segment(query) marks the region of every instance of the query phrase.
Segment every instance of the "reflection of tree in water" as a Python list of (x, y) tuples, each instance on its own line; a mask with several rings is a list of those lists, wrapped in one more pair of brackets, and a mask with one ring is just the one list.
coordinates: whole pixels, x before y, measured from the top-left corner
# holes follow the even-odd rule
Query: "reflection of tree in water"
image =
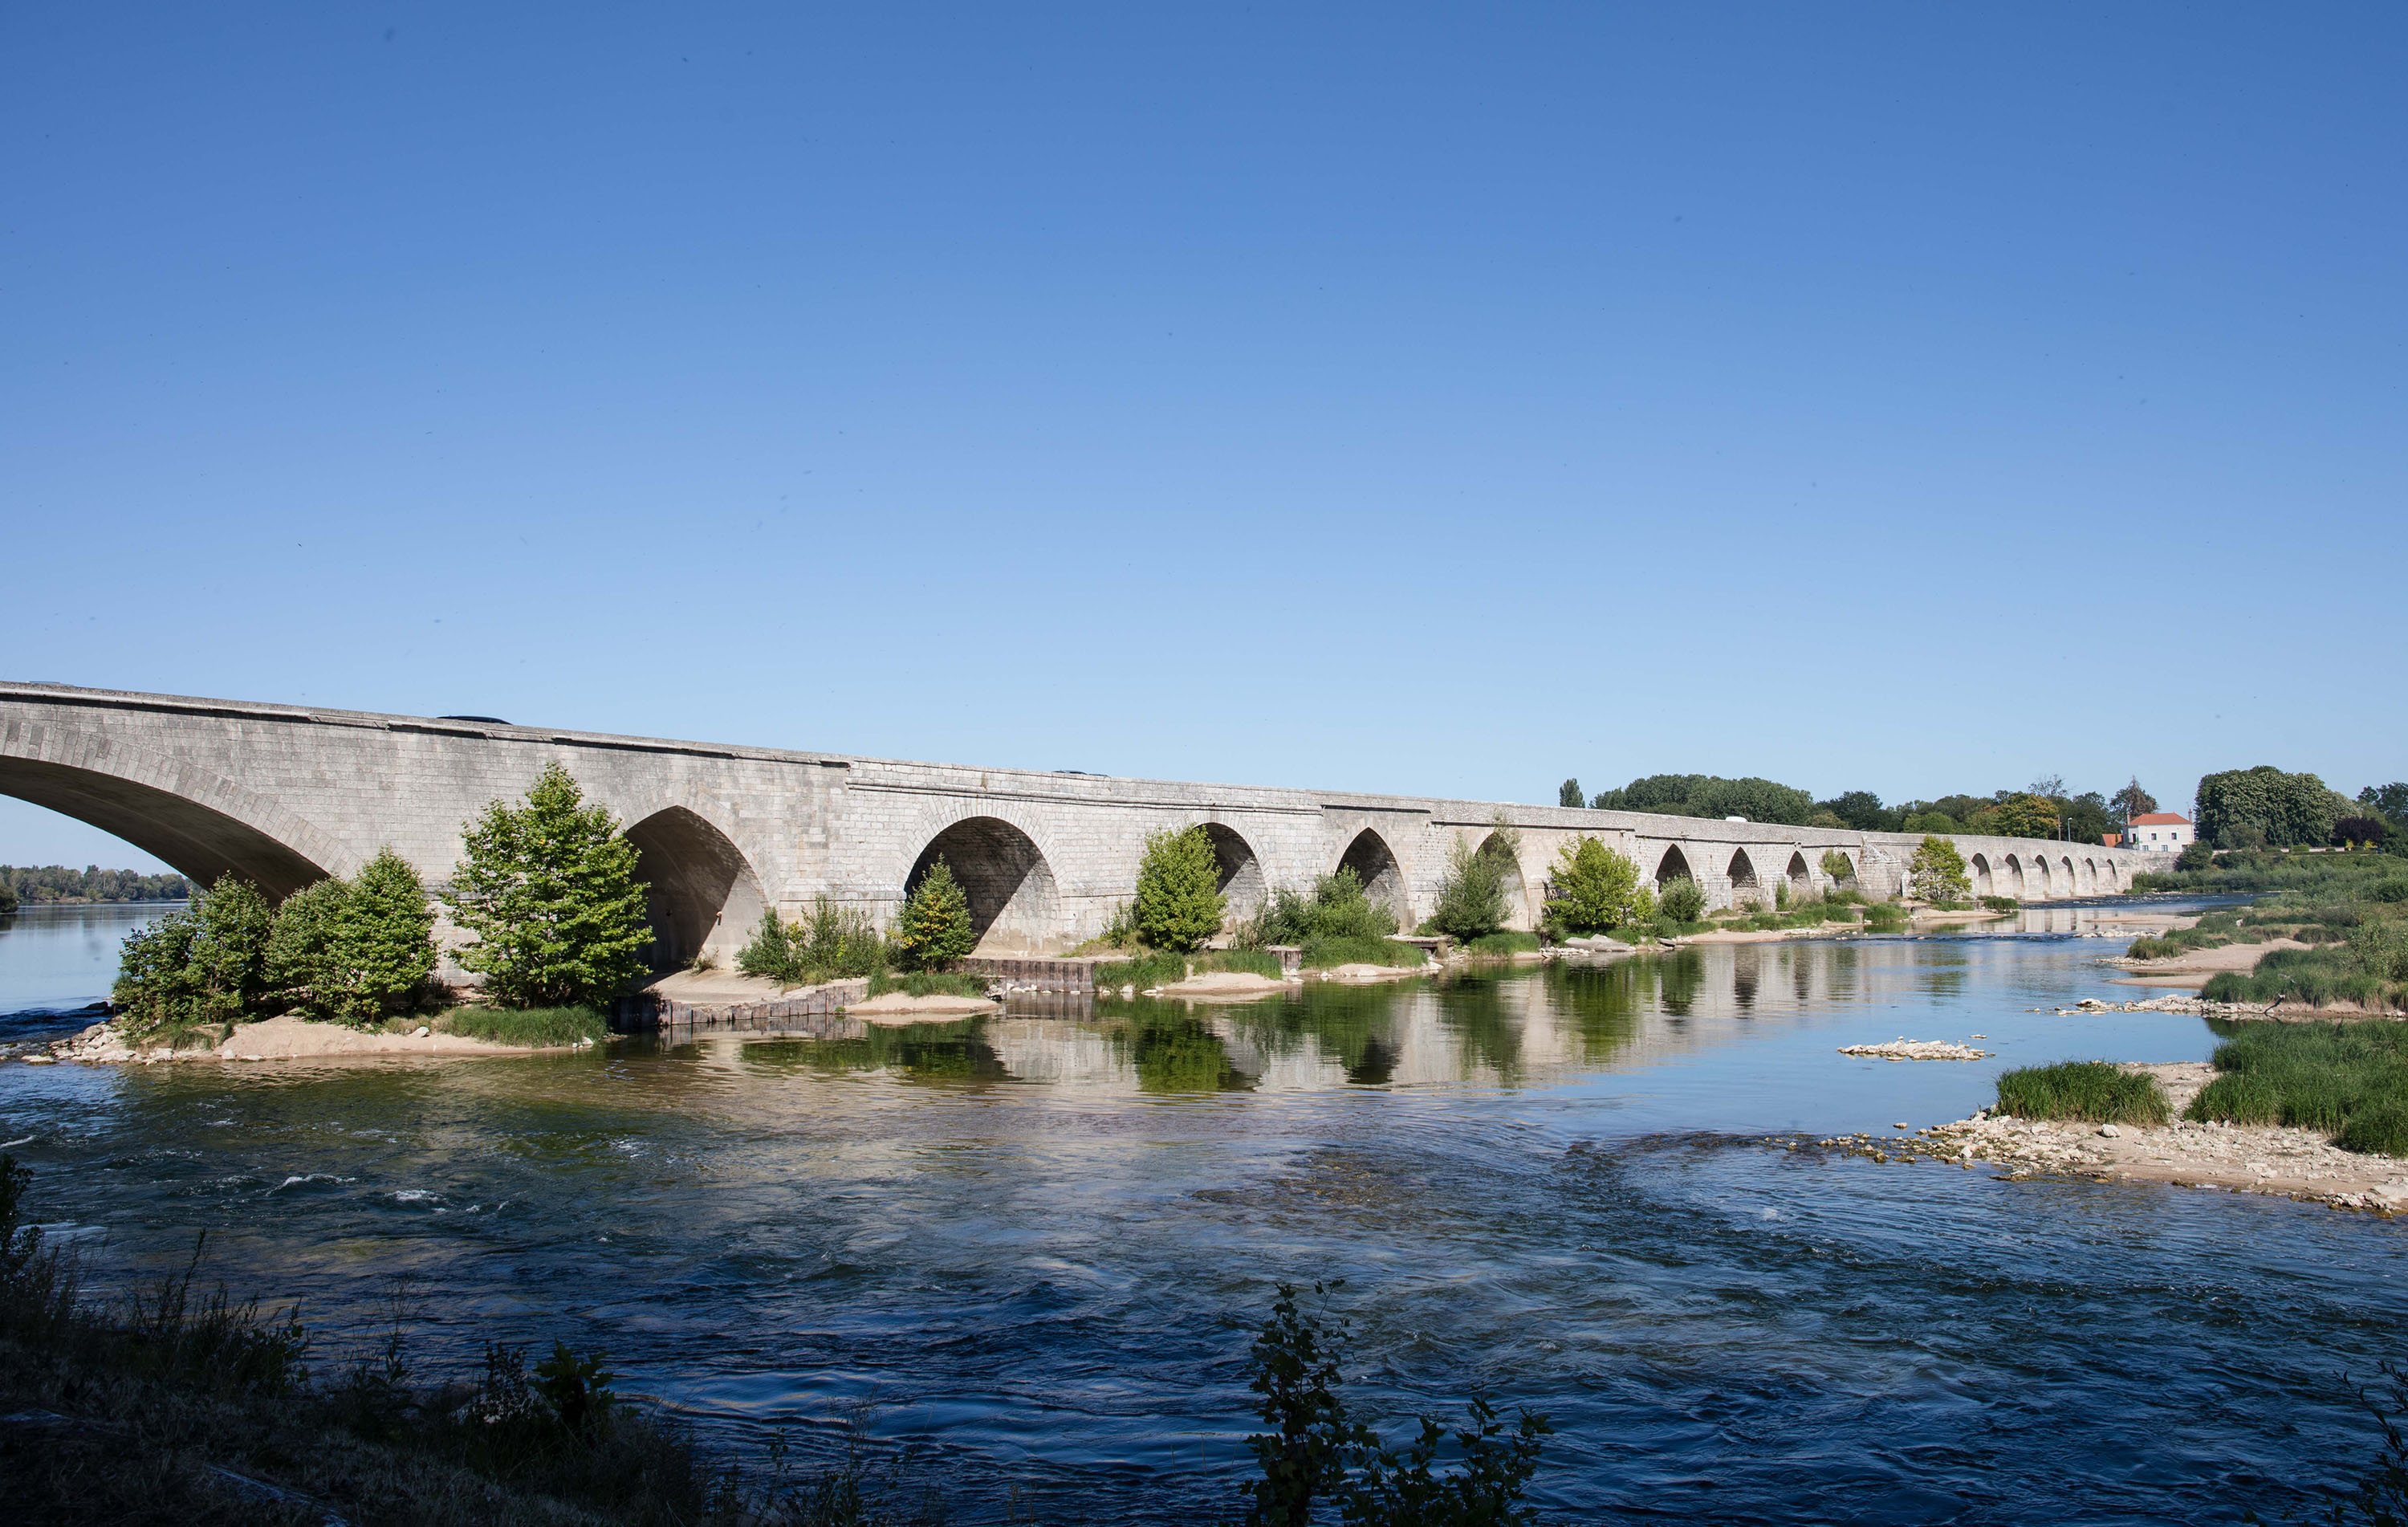
[(1745, 1016), (1753, 1008), (1760, 984), (1762, 957), (1760, 945), (1740, 945), (1733, 949), (1733, 997), (1741, 1015)]
[[(1498, 976), (1475, 973), (1449, 982), (1436, 992), (1441, 1021), (1462, 1046), (1466, 1072), (1484, 1064), (1502, 1080), (1510, 1083), (1518, 1079), (1523, 1036), (1523, 1015), (1507, 1001), (1508, 983)], [(1518, 980), (1513, 987), (1526, 990)]]
[(1313, 982), (1276, 1001), (1260, 1001), (1231, 1008), (1226, 1015), (1231, 1026), (1265, 1055), (1293, 1053), (1308, 1034), (1315, 1040), (1322, 1054), (1339, 1060), (1351, 1083), (1377, 1086), (1390, 1081), (1403, 1047), (1397, 1032), (1402, 993), (1395, 985), (1355, 986)]
[(1952, 997), (1960, 994), (1965, 985), (1971, 961), (1967, 951), (1963, 947), (1926, 943), (1919, 951), (1916, 976), (1918, 988), (1933, 997)]
[(1832, 998), (1851, 997), (1856, 994), (1858, 987), (1859, 951), (1852, 944), (1842, 943), (1819, 946), (1817, 952), (1825, 961), (1827, 996)]
[(1703, 981), (1703, 958), (1697, 950), (1683, 948), (1668, 958), (1656, 958), (1649, 960), (1658, 984), (1660, 1003), (1667, 1012), (1678, 1016), (1688, 1016)]
[(1558, 1013), (1571, 1017), (1583, 1041), (1584, 1059), (1601, 1062), (1630, 1044), (1637, 1038), (1641, 1018), (1654, 989), (1653, 960), (1642, 957), (1597, 965), (1556, 961), (1547, 969), (1548, 996)]
[(1782, 958), (1790, 973), (1793, 994), (1799, 1003), (1804, 1004), (1812, 996), (1812, 970), (1807, 951), (1798, 946), (1785, 944), (1782, 946)]
[(1236, 1070), (1221, 1040), (1198, 1018), (1167, 1006), (1140, 1016), (1115, 1035), (1137, 1072), (1140, 1091), (1156, 1093), (1186, 1093), (1248, 1089), (1254, 1083)]
[(893, 1028), (870, 1025), (862, 1037), (749, 1043), (744, 1048), (746, 1063), (766, 1070), (803, 1070), (826, 1074), (893, 1070), (910, 1080), (926, 1082), (998, 1081), (1010, 1079), (1007, 1067), (983, 1037), (982, 1018), (961, 1022)]

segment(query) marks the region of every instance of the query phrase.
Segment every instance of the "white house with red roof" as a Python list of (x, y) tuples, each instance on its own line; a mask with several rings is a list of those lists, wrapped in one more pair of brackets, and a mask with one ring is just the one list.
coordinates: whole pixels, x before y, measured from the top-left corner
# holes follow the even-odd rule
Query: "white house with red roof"
[(2150, 813), (2132, 817), (2123, 845), (2146, 851), (2177, 851), (2194, 841), (2195, 831), (2191, 820), (2178, 814), (2165, 813)]

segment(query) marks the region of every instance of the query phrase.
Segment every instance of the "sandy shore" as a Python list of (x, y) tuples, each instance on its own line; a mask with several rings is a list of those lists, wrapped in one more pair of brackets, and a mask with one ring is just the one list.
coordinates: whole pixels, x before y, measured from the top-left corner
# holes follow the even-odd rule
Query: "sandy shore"
[(2001, 1166), (2009, 1181), (2042, 1176), (2078, 1176), (2100, 1182), (2138, 1181), (2267, 1194), (2387, 1213), (2408, 1210), (2408, 1160), (2340, 1150), (2316, 1132), (2283, 1127), (2228, 1126), (2184, 1121), (2178, 1116), (2214, 1073), (2205, 1061), (2128, 1065), (2126, 1070), (2156, 1076), (2171, 1102), (2176, 1121), (2167, 1127), (2106, 1126), (1993, 1116), (1985, 1110), (1963, 1120), (1893, 1136), (1856, 1135), (1784, 1145), (1842, 1149), (1883, 1161)]
[(900, 990), (845, 1005), (845, 1016), (882, 1026), (906, 1026), (925, 1021), (957, 1018), (998, 1011), (997, 999), (939, 994), (916, 997)]
[(231, 1037), (215, 1047), (191, 1046), (179, 1050), (132, 1044), (110, 1023), (95, 1025), (71, 1039), (53, 1043), (48, 1055), (25, 1057), (33, 1061), (56, 1060), (93, 1064), (146, 1064), (175, 1060), (254, 1061), (402, 1056), (432, 1057), (508, 1056), (591, 1047), (591, 1040), (566, 1046), (518, 1046), (431, 1030), (423, 1026), (411, 1034), (367, 1031), (335, 1023), (314, 1022), (287, 1015), (236, 1027)]
[(1148, 990), (1148, 996), (1212, 1000), (1250, 1000), (1286, 990), (1291, 984), (1287, 979), (1243, 972), (1208, 972)]
[(2259, 944), (2239, 944), (2189, 951), (2160, 960), (2118, 960), (2113, 962), (2131, 972), (2128, 977), (2113, 978), (2115, 984), (2200, 989), (2215, 974), (2228, 972), (2250, 972), (2263, 955), (2276, 950), (2309, 948), (2308, 944), (2287, 938), (2277, 938)]

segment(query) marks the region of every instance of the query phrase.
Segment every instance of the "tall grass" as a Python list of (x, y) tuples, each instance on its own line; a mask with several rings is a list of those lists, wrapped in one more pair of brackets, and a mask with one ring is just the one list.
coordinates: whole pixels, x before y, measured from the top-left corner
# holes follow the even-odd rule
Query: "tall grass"
[(991, 995), (987, 978), (959, 972), (917, 971), (903, 972), (878, 971), (868, 976), (868, 996), (873, 997), (897, 991), (915, 997), (937, 995), (983, 998)]
[(2009, 1071), (1998, 1077), (1996, 1112), (2022, 1117), (2162, 1126), (2171, 1116), (2169, 1101), (2155, 1079), (2102, 1061), (2071, 1061)]
[(597, 1010), (582, 1006), (517, 1009), (472, 1005), (453, 1008), (435, 1019), (432, 1026), (440, 1031), (507, 1044), (531, 1046), (565, 1046), (582, 1041), (599, 1041), (608, 1035), (608, 1018)]
[(2217, 1074), (2185, 1111), (2188, 1118), (2259, 1125), (2279, 1124), (2328, 1132), (2344, 1148), (2375, 1154), (2408, 1155), (2408, 1026), (2376, 1022), (2313, 1024), (2258, 1021), (2236, 1024), (2212, 1060)]
[(1211, 972), (1240, 972), (1278, 979), (1283, 972), (1279, 956), (1258, 949), (1235, 949), (1181, 954), (1152, 952), (1126, 959), (1098, 963), (1093, 976), (1098, 991), (1128, 985), (1141, 990), (1183, 980), (1192, 968), (1197, 974)]
[(1543, 944), (1537, 934), (1516, 930), (1498, 930), (1466, 942), (1463, 946), (1468, 953), (1486, 957), (1499, 957), (1540, 950)]
[(838, 906), (824, 895), (814, 898), (810, 911), (794, 924), (782, 922), (774, 908), (764, 910), (761, 923), (737, 957), (737, 967), (744, 974), (777, 981), (783, 987), (814, 985), (833, 980), (873, 976), (894, 963), (893, 953), (866, 911)]

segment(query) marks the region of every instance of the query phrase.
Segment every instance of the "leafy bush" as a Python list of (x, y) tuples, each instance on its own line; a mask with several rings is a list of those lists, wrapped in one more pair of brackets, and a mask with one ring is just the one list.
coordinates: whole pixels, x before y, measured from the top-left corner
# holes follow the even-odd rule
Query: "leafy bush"
[(1509, 915), (1506, 887), (1518, 860), (1519, 834), (1501, 824), (1476, 847), (1458, 837), (1450, 846), (1448, 866), (1440, 885), (1436, 905), (1427, 924), (1428, 929), (1468, 943), (1503, 929)]
[(1552, 937), (1587, 936), (1654, 916), (1656, 898), (1644, 886), (1637, 862), (1589, 835), (1582, 835), (1561, 844), (1551, 882), (1551, 893), (1544, 911), (1544, 923)]
[(1998, 1077), (1996, 1111), (2023, 1117), (2161, 1126), (2170, 1116), (2169, 1102), (2155, 1078), (2100, 1061), (2077, 1061), (2008, 1071)]
[(1865, 924), (1869, 931), (1895, 931), (1907, 926), (1910, 920), (1906, 908), (1894, 901), (1868, 903), (1865, 912)]
[(290, 896), (275, 912), (268, 947), (268, 977), (279, 1002), (313, 1017), (370, 1023), (414, 1007), (433, 974), (437, 958), (433, 937), (434, 914), (415, 871), (388, 847), (369, 862), (355, 882), (330, 876)]
[(1537, 952), (1542, 945), (1539, 935), (1518, 930), (1498, 930), (1467, 942), (1464, 946), (1469, 953), (1487, 957), (1499, 957), (1526, 952)]
[(1245, 925), (1237, 942), (1245, 946), (1305, 945), (1335, 939), (1383, 939), (1398, 931), (1395, 913), (1370, 900), (1358, 875), (1351, 867), (1342, 867), (1333, 873), (1317, 878), (1309, 896), (1284, 886), (1275, 888), (1260, 914)]
[(937, 970), (968, 955), (975, 945), (967, 897), (940, 854), (908, 896), (893, 939), (897, 963), (910, 969)]
[(1681, 876), (1664, 885), (1657, 899), (1658, 909), (1662, 917), (1676, 923), (1695, 923), (1703, 918), (1708, 900), (1703, 888), (1692, 877)]
[(268, 952), (273, 915), (264, 896), (252, 885), (229, 873), (183, 909), (129, 934), (124, 941), (111, 1003), (122, 1012), (127, 1028), (138, 1034), (196, 1025), (232, 1025), (266, 1016), (271, 1008)]
[(446, 1032), (504, 1044), (533, 1046), (564, 1046), (581, 1041), (599, 1041), (609, 1034), (606, 1015), (592, 1007), (577, 1005), (533, 1008), (509, 1008), (475, 1004), (453, 1008), (434, 1020), (432, 1027)]
[(1155, 832), (1146, 839), (1138, 876), (1132, 920), (1140, 941), (1154, 947), (1176, 952), (1194, 951), (1220, 930), (1227, 903), (1218, 888), (1218, 863), (1210, 836), (1200, 824), (1182, 830)]
[(823, 895), (815, 897), (810, 913), (800, 922), (788, 926), (773, 909), (765, 909), (760, 926), (737, 956), (737, 969), (748, 975), (773, 980), (789, 987), (870, 976), (885, 968), (891, 957), (867, 912), (840, 907)]
[(1820, 858), (1820, 867), (1835, 886), (1844, 886), (1854, 883), (1857, 877), (1855, 866), (1846, 854), (1837, 849), (1824, 851)]
[(466, 855), (444, 899), (456, 924), (478, 939), (456, 955), (463, 967), (486, 974), (488, 995), (506, 1007), (599, 1005), (628, 986), (644, 971), (640, 952), (650, 941), (644, 885), (636, 878), (639, 856), (604, 807), (583, 805), (580, 788), (561, 765), (548, 764), (520, 807), (497, 800), (466, 832)]
[(1985, 909), (2000, 913), (2011, 913), (2018, 910), (2021, 904), (2015, 898), (1997, 895), (1985, 895), (1978, 899)]

